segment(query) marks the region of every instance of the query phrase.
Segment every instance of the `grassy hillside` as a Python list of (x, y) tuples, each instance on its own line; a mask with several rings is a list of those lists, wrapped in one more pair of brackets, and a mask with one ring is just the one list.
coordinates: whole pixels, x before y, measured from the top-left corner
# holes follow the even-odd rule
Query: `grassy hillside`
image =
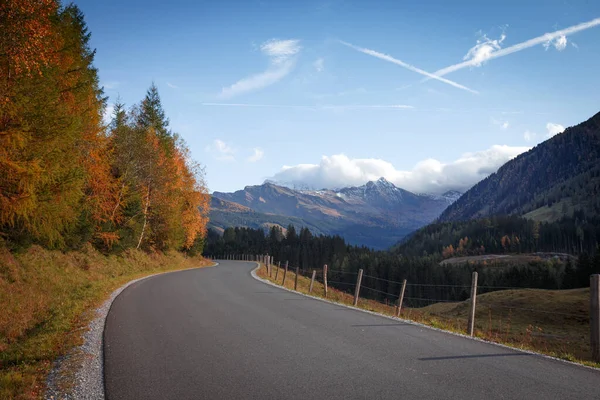
[(208, 261), (198, 258), (186, 258), (182, 253), (150, 254), (141, 251), (129, 250), (121, 256), (105, 256), (88, 246), (81, 251), (64, 253), (33, 246), (23, 253), (13, 254), (0, 246), (0, 302), (2, 310), (0, 314), (0, 399), (36, 399), (42, 397), (45, 386), (45, 379), (55, 359), (64, 354), (72, 347), (80, 343), (82, 331), (94, 315), (90, 311), (101, 304), (112, 291), (131, 280), (154, 273), (208, 265)]

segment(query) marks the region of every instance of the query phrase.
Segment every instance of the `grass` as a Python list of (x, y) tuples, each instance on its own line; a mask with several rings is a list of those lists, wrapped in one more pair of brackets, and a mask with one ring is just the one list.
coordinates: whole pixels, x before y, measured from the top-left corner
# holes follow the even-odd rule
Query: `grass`
[[(600, 364), (591, 362), (589, 312), (589, 289), (555, 290), (522, 289), (518, 290), (504, 290), (478, 295), (475, 322), (475, 336), (481, 339), (502, 344), (521, 349), (529, 350), (594, 367), (600, 368)], [(469, 301), (463, 302), (437, 303), (421, 308), (402, 308), (401, 318), (413, 321), (437, 328), (466, 335), (469, 306)], [(396, 306), (360, 297), (357, 307), (389, 316), (395, 316)], [(327, 299), (339, 303), (349, 305), (353, 305), (353, 293), (348, 293), (329, 287)], [(283, 270), (279, 271), (275, 280), (277, 267), (273, 268), (271, 278), (267, 273), (266, 268), (262, 267), (257, 272), (258, 276), (281, 285), (283, 280)], [(318, 272), (311, 295), (324, 298), (324, 286), (321, 282), (321, 271)], [(310, 278), (299, 274), (297, 291), (307, 294), (310, 284)], [(295, 273), (289, 270), (286, 277), (285, 287), (294, 290)]]
[(209, 261), (199, 258), (186, 258), (182, 253), (152, 254), (131, 250), (120, 256), (104, 256), (89, 246), (78, 252), (63, 253), (58, 251), (50, 251), (34, 245), (26, 253), (12, 254), (0, 247), (0, 302), (2, 310), (0, 314), (0, 399), (41, 399), (45, 389), (45, 380), (54, 360), (80, 343), (85, 328), (94, 315), (93, 311), (116, 289), (131, 280), (155, 273), (209, 265)]

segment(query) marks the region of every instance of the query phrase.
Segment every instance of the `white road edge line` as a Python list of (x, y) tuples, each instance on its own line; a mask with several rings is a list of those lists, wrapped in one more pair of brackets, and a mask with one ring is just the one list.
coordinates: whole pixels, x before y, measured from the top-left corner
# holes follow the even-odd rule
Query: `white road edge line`
[(410, 320), (394, 317), (336, 302), (319, 297), (314, 296), (289, 289), (276, 284), (266, 279), (259, 277), (256, 273), (260, 267), (260, 265), (250, 272), (253, 278), (264, 283), (286, 291), (317, 300), (335, 305), (344, 307), (399, 322), (398, 321), (416, 326), (468, 339), (514, 351), (537, 356), (567, 364), (592, 370), (598, 372), (600, 369), (582, 364), (539, 353), (532, 351), (518, 348), (495, 342), (484, 340), (476, 337), (472, 337), (467, 335), (445, 330), (420, 323)]

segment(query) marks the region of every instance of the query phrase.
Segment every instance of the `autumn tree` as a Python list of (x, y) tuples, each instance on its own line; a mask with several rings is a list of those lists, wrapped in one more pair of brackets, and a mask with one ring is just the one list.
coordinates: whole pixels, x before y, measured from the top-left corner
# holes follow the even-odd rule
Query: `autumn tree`
[(184, 141), (168, 129), (168, 120), (165, 115), (156, 86), (152, 84), (143, 101), (128, 114), (121, 103), (116, 104), (111, 127), (111, 140), (114, 151), (113, 171), (120, 184), (117, 199), (116, 206), (123, 214), (124, 223), (120, 227), (123, 238), (137, 236), (134, 245), (137, 248), (148, 246), (158, 249), (179, 248), (188, 249), (197, 244), (197, 240), (204, 237), (208, 218), (209, 197), (204, 180), (204, 171), (200, 165), (192, 159)]
[[(15, 1), (11, 0), (0, 5), (2, 32), (0, 55), (2, 88), (0, 108), (0, 136), (1, 140), (0, 163), (3, 172), (0, 177), (1, 229), (13, 242), (26, 238), (53, 246), (68, 246), (72, 240), (94, 230), (85, 213), (96, 213), (102, 206), (99, 200), (101, 188), (92, 185), (98, 178), (93, 175), (106, 174), (106, 162), (101, 167), (98, 162), (104, 160), (100, 119), (104, 104), (96, 71), (92, 64), (94, 53), (88, 46), (89, 36), (82, 14), (74, 5), (59, 10), (57, 2), (39, 0)], [(92, 201), (86, 201), (84, 194), (89, 194)]]

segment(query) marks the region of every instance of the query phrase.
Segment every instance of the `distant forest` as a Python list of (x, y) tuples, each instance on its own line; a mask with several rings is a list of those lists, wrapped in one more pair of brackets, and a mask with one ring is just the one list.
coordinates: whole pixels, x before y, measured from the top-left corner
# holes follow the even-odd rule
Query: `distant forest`
[[(554, 223), (538, 223), (517, 217), (495, 217), (471, 222), (434, 224), (419, 230), (406, 241), (390, 251), (377, 251), (364, 247), (350, 246), (339, 236), (315, 236), (306, 227), (298, 231), (291, 224), (285, 233), (280, 227), (273, 227), (267, 232), (261, 229), (227, 228), (222, 235), (212, 230), (208, 231), (204, 254), (217, 257), (229, 254), (272, 254), (276, 262), (288, 261), (292, 268), (299, 267), (305, 274), (314, 269), (321, 269), (326, 263), (331, 271), (328, 275), (331, 285), (342, 290), (352, 290), (359, 268), (368, 276), (366, 285), (376, 290), (363, 295), (382, 301), (397, 299), (402, 279), (407, 279), (409, 283), (425, 285), (411, 288), (407, 297), (456, 301), (468, 299), (472, 271), (479, 271), (480, 293), (511, 287), (518, 288), (565, 289), (589, 286), (589, 274), (600, 273), (600, 252), (598, 252), (599, 224), (595, 221), (581, 225), (569, 217)], [(479, 263), (439, 265), (444, 258), (465, 255), (514, 253), (527, 253), (548, 252), (569, 253), (578, 255), (577, 261), (554, 259), (541, 259), (518, 265), (502, 265)], [(427, 305), (412, 301), (412, 306)], [(446, 285), (438, 288), (426, 285)]]

